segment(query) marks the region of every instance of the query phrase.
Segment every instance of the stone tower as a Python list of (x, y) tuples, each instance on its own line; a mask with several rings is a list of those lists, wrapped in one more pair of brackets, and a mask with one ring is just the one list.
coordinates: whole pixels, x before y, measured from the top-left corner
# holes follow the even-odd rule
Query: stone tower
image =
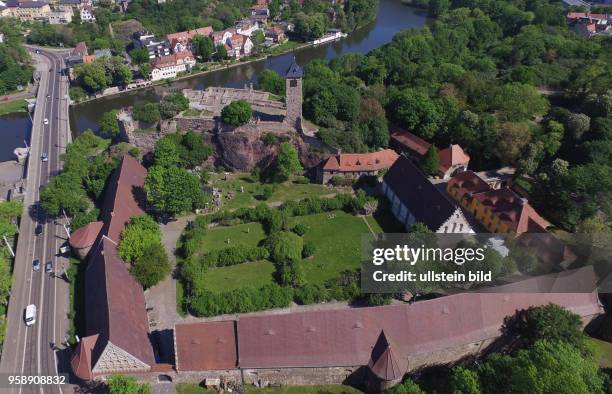
[(304, 73), (301, 67), (296, 63), (295, 58), (285, 74), (286, 84), (286, 105), (287, 109), (284, 121), (291, 126), (296, 128), (296, 130), (301, 131), (302, 129), (302, 80)]

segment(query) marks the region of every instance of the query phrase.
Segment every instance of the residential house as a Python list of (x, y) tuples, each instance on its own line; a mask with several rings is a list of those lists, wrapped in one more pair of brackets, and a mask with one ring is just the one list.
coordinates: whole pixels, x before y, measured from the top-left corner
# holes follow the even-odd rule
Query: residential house
[(143, 49), (147, 49), (149, 53), (149, 58), (152, 59), (170, 55), (171, 53), (171, 49), (169, 43), (164, 40), (156, 39), (154, 35), (150, 33), (142, 32), (135, 32), (132, 36), (132, 43), (134, 48)]
[(255, 31), (260, 29), (259, 23), (255, 21), (253, 21), (247, 18), (237, 22), (235, 27), (238, 34), (244, 35), (250, 37)]
[(526, 199), (521, 197), (508, 187), (494, 189), (474, 172), (466, 171), (455, 175), (447, 184), (447, 193), (469, 212), (491, 233), (497, 233), (519, 235), (525, 233), (544, 233), (550, 224), (533, 209)]
[(17, 0), (5, 3), (10, 11), (10, 15), (23, 21), (47, 21), (51, 9), (49, 5), (46, 1), (30, 1), (32, 0), (22, 1)]
[(177, 53), (157, 58), (152, 61), (151, 81), (154, 81), (171, 78), (175, 78), (179, 72), (191, 71), (190, 70), (196, 63), (195, 59), (191, 51), (186, 50), (182, 52)]
[(265, 31), (265, 37), (275, 43), (280, 43), (285, 41), (286, 40), (286, 36), (284, 30), (279, 27), (275, 26), (270, 28)]
[(227, 45), (234, 33), (235, 34), (236, 33), (235, 29), (227, 29), (222, 31), (214, 32), (211, 34), (211, 38), (215, 46), (222, 45)]
[(192, 50), (191, 43), (192, 39), (197, 35), (205, 36), (206, 37), (210, 37), (213, 32), (212, 26), (207, 26), (201, 28), (180, 32), (168, 34), (166, 37), (167, 41), (171, 44), (171, 48), (174, 53), (181, 52), (187, 50)]
[(67, 24), (72, 22), (73, 14), (74, 16), (73, 10), (71, 6), (58, 5), (49, 13), (48, 18), (48, 24)]
[(81, 0), (59, 0), (58, 4), (63, 6), (67, 6), (75, 8), (79, 8), (81, 4)]
[(435, 233), (474, 233), (472, 226), (459, 206), (447, 198), (441, 190), (431, 183), (426, 175), (408, 158), (404, 156), (400, 156), (383, 177), (382, 191), (390, 203), (392, 212), (395, 217), (404, 227), (408, 231), (417, 222), (425, 225)]
[(251, 7), (251, 15), (254, 16), (265, 16), (266, 18), (270, 16), (269, 8), (268, 7), (267, 0), (257, 0), (255, 4)]
[(566, 16), (566, 20), (571, 29), (575, 31), (578, 34), (585, 37), (589, 37), (600, 34), (612, 35), (612, 14), (602, 14), (578, 12), (569, 12)]
[[(438, 176), (443, 179), (448, 179), (453, 175), (459, 172), (467, 170), (470, 160), (470, 156), (464, 151), (460, 145), (456, 144), (452, 144), (446, 148), (442, 149), (437, 149), (439, 161)], [(418, 163), (430, 148), (431, 144), (419, 137), (407, 131), (396, 129), (391, 136), (391, 145), (398, 150), (405, 153)]]
[(390, 168), (399, 156), (396, 152), (390, 149), (386, 149), (372, 153), (342, 154), (331, 156), (319, 167), (318, 179), (321, 183), (326, 184), (334, 177), (339, 176), (357, 179), (363, 175), (376, 175), (382, 170)]
[(244, 56), (249, 56), (252, 52), (254, 45), (252, 41), (248, 36), (236, 33), (232, 35), (231, 39), (229, 44), (230, 50), (228, 50), (228, 56), (236, 58), (240, 58)]
[(81, 6), (79, 10), (81, 22), (91, 23), (95, 22), (96, 18), (95, 19), (94, 9), (93, 5), (87, 4), (85, 4)]

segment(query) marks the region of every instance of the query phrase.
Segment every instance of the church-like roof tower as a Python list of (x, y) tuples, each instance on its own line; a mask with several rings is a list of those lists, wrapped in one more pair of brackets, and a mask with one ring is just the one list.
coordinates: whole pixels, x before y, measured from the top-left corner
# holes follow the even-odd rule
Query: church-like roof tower
[(285, 78), (303, 78), (304, 74), (304, 72), (302, 68), (296, 63), (295, 57), (294, 57), (292, 62), (287, 71), (285, 75)]

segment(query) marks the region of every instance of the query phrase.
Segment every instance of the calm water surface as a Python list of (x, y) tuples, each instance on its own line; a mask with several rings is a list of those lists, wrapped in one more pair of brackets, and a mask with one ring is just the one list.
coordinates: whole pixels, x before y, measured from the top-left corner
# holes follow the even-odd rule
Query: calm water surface
[(70, 114), (70, 121), (73, 132), (80, 133), (87, 129), (98, 130), (97, 122), (103, 113), (111, 110), (133, 105), (138, 102), (145, 100), (157, 100), (165, 91), (189, 88), (196, 89), (203, 89), (209, 86), (220, 86), (242, 88), (245, 84), (252, 83), (256, 84), (259, 73), (265, 69), (272, 69), (282, 74), (289, 66), (294, 56), (299, 64), (303, 65), (311, 60), (319, 58), (332, 59), (347, 53), (366, 53), (389, 42), (398, 31), (405, 29), (422, 27), (426, 21), (426, 17), (421, 11), (402, 5), (400, 0), (381, 0), (377, 20), (373, 23), (350, 34), (346, 39), (316, 47), (309, 47), (295, 52), (268, 58), (264, 60), (213, 72), (178, 81), (164, 86), (159, 86), (101, 99), (71, 107)]

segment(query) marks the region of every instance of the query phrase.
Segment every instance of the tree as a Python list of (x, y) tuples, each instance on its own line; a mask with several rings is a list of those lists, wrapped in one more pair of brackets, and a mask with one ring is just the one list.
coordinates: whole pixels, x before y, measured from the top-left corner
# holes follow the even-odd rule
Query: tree
[(497, 142), (495, 150), (496, 154), (504, 164), (511, 164), (516, 163), (523, 149), (531, 140), (531, 132), (530, 132), (528, 123), (505, 123), (501, 125), (499, 138)]
[(388, 390), (388, 394), (427, 394), (424, 390), (420, 388), (420, 386), (411, 379), (407, 378), (401, 383)]
[(152, 69), (150, 64), (147, 63), (139, 65), (139, 72), (143, 79), (148, 80), (150, 77)]
[(481, 394), (481, 389), (478, 374), (471, 370), (461, 367), (453, 368), (451, 376), (451, 382), (452, 392), (455, 394)]
[(223, 120), (226, 124), (235, 126), (239, 126), (243, 125), (247, 123), (251, 120), (253, 112), (251, 106), (247, 101), (243, 100), (237, 100), (232, 102), (223, 108), (221, 114)]
[(379, 61), (375, 56), (365, 56), (357, 68), (356, 72), (358, 77), (362, 80), (368, 85), (379, 84), (383, 83), (387, 75), (387, 71), (383, 62)]
[(159, 109), (159, 103), (145, 102), (143, 103), (139, 103), (134, 106), (133, 115), (134, 119), (147, 123), (151, 124), (157, 122), (161, 119), (161, 115)]
[(425, 154), (421, 160), (420, 166), (424, 173), (431, 176), (434, 176), (438, 174), (439, 160), (438, 152), (436, 147), (432, 144)]
[(582, 331), (582, 323), (579, 316), (556, 304), (549, 304), (545, 306), (531, 307), (523, 312), (518, 320), (518, 325), (516, 328), (517, 335), (530, 346), (540, 340), (555, 341), (563, 341), (579, 349), (584, 347), (584, 343), (585, 337)]
[(121, 237), (118, 248), (119, 256), (125, 261), (133, 264), (144, 255), (146, 251), (156, 244), (161, 244), (161, 232), (158, 224), (153, 218), (148, 215), (141, 215), (143, 216), (133, 217), (121, 233)]
[(70, 215), (86, 210), (89, 205), (89, 201), (85, 192), (82, 187), (80, 179), (73, 174), (68, 172), (63, 172), (57, 176), (52, 178), (47, 185), (45, 185), (40, 194), (40, 199), (42, 208), (51, 215), (59, 215), (64, 209)]
[(303, 170), (296, 149), (289, 142), (285, 142), (280, 144), (278, 153), (276, 161), (276, 175), (279, 180), (287, 180), (290, 176), (300, 174)]
[(148, 64), (150, 59), (149, 58), (149, 51), (145, 48), (135, 48), (129, 52), (130, 58), (131, 58), (133, 63), (137, 65)]
[(518, 83), (511, 83), (502, 86), (496, 100), (496, 107), (503, 111), (506, 119), (510, 121), (518, 121), (527, 120), (534, 116), (545, 114), (549, 107), (548, 101), (534, 86)]
[(201, 188), (199, 179), (196, 175), (192, 174), (185, 170), (174, 166), (166, 167), (156, 165), (151, 167), (145, 180), (145, 190), (147, 194), (147, 201), (159, 211), (172, 215), (184, 212), (190, 211), (203, 205), (204, 194)]
[(99, 122), (100, 131), (109, 136), (114, 137), (118, 136), (120, 131), (118, 122), (117, 118), (118, 110), (110, 110), (112, 111), (105, 112), (100, 119)]
[(165, 167), (169, 167), (178, 165), (181, 161), (179, 156), (179, 152), (176, 144), (171, 138), (165, 137), (159, 140), (156, 144), (153, 156), (154, 156), (155, 165)]
[(215, 46), (215, 60), (220, 61), (227, 59), (228, 55), (226, 47), (222, 44)]
[(258, 80), (258, 85), (259, 89), (265, 91), (278, 95), (284, 96), (285, 92), (285, 81), (276, 71), (269, 69), (264, 69), (260, 74)]
[(424, 138), (429, 139), (435, 135), (441, 122), (441, 115), (437, 103), (432, 100), (428, 95), (420, 91), (411, 88), (407, 88), (392, 95), (387, 109), (392, 118), (402, 126), (410, 130), (414, 130), (419, 135)]
[(204, 61), (210, 61), (215, 50), (214, 44), (210, 37), (205, 36), (201, 35), (195, 35), (192, 40), (192, 46), (195, 55), (200, 57)]
[(129, 377), (121, 375), (113, 375), (108, 378), (106, 385), (106, 392), (109, 394), (151, 394), (151, 387), (147, 384), (139, 384), (134, 377)]
[(262, 45), (264, 44), (265, 40), (265, 35), (262, 29), (257, 29), (252, 33), (251, 37), (250, 37), (253, 44), (257, 51), (259, 51)]
[(101, 62), (95, 61), (89, 64), (79, 64), (75, 66), (74, 70), (76, 78), (80, 85), (90, 92), (96, 92), (104, 89), (108, 87), (111, 82), (107, 76), (105, 67)]
[(171, 269), (166, 253), (162, 244), (160, 243), (155, 243), (146, 249), (142, 255), (135, 261), (130, 270), (130, 271), (142, 286), (146, 289), (155, 285), (161, 281), (170, 273)]
[(270, 254), (272, 261), (276, 263), (283, 264), (288, 261), (300, 261), (303, 248), (303, 241), (301, 237), (292, 232), (286, 231), (280, 231), (272, 234), (266, 241), (266, 246)]
[(590, 117), (585, 114), (570, 113), (566, 121), (566, 129), (569, 134), (569, 137), (575, 141), (579, 141), (582, 137), (584, 133), (590, 129)]

